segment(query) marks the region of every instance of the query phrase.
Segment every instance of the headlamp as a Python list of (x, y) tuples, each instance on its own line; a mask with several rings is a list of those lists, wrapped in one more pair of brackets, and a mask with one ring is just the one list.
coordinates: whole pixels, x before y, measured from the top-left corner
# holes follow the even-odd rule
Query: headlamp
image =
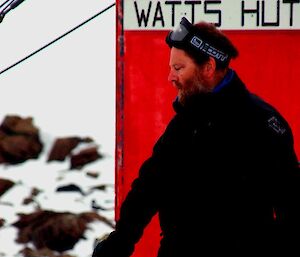
[(166, 40), (167, 44), (171, 47), (173, 46), (182, 49), (191, 50), (194, 52), (200, 52), (212, 57), (221, 62), (227, 62), (229, 58), (228, 54), (226, 54), (212, 46), (212, 45), (204, 41), (199, 34), (190, 22), (183, 16), (178, 28), (172, 31), (167, 35)]

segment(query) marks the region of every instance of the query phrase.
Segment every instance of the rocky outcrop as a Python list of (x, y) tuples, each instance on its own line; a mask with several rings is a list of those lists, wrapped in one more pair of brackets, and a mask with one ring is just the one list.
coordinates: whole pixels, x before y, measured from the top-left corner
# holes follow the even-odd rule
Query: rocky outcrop
[(84, 238), (84, 233), (88, 226), (88, 223), (97, 220), (104, 222), (113, 228), (114, 225), (108, 220), (97, 213), (89, 212), (78, 214), (74, 214), (67, 212), (58, 212), (43, 210), (30, 214), (21, 214), (19, 220), (12, 225), (19, 228), (17, 242), (22, 243), (27, 243), (31, 242), (38, 249), (42, 249), (46, 248), (60, 252), (72, 249), (79, 239)]
[[(5, 211), (0, 214), (0, 228), (1, 232), (8, 230), (13, 226), (17, 228), (17, 236), (16, 243), (24, 244), (23, 249), (19, 253), (15, 252), (18, 256), (29, 257), (79, 257), (69, 255), (64, 251), (73, 250), (79, 240), (84, 238), (85, 232), (89, 227), (89, 222), (98, 221), (106, 224), (104, 231), (115, 228), (112, 214), (114, 209), (112, 195), (112, 190), (106, 190), (113, 185), (101, 184), (97, 185), (92, 181), (100, 176), (99, 170), (78, 172), (71, 169), (82, 170), (88, 164), (104, 157), (98, 150), (98, 145), (89, 137), (72, 136), (68, 137), (60, 137), (53, 141), (48, 140), (44, 142), (40, 139), (40, 129), (34, 125), (31, 117), (25, 118), (15, 115), (7, 115), (0, 126), (0, 158), (1, 172), (9, 175), (9, 179), (0, 178), (0, 205)], [(78, 214), (78, 209), (74, 210), (66, 205), (78, 204), (83, 213)], [(98, 236), (87, 233), (87, 240), (79, 243), (84, 244), (88, 241), (93, 240)], [(90, 184), (81, 184), (77, 177), (84, 179), (86, 175)], [(49, 186), (44, 183), (39, 184), (40, 178), (44, 182), (50, 177)], [(29, 159), (40, 159), (35, 162), (25, 163)], [(16, 220), (11, 218), (10, 213), (18, 215)], [(9, 256), (0, 249), (0, 256)], [(52, 161), (60, 161), (59, 165), (48, 163)], [(10, 194), (4, 194), (16, 184)], [(91, 229), (90, 232), (98, 234), (98, 230)], [(60, 201), (64, 199), (58, 205), (56, 210), (56, 200)], [(72, 202), (65, 201), (66, 195)], [(90, 224), (91, 228), (99, 224)], [(19, 214), (27, 209), (26, 214)], [(49, 148), (49, 152), (41, 151)], [(18, 176), (22, 173), (23, 180)], [(48, 166), (45, 170), (42, 165)], [(20, 169), (23, 164), (25, 169)], [(54, 142), (52, 146), (47, 144)], [(18, 167), (12, 166), (18, 163)], [(57, 170), (51, 171), (52, 167)], [(30, 172), (35, 169), (34, 173)]]
[(74, 256), (66, 254), (61, 254), (51, 250), (47, 248), (39, 249), (38, 250), (30, 248), (31, 247), (25, 247), (24, 249), (20, 251), (20, 254), (25, 257), (40, 257), (44, 256), (49, 257), (74, 257)]
[(71, 164), (70, 169), (80, 169), (85, 165), (98, 159), (103, 157), (98, 151), (97, 147), (89, 147), (91, 148), (84, 149), (79, 152), (79, 153), (71, 155)]
[(10, 115), (6, 116), (4, 120), (0, 126), (0, 163), (12, 164), (16, 164), (24, 162), (29, 159), (37, 159), (39, 156), (43, 148), (43, 144), (42, 144), (39, 136), (39, 132), (38, 128), (34, 126), (32, 117), (26, 118), (22, 118), (18, 116)]
[(1, 179), (0, 177), (0, 197), (15, 184), (13, 181), (5, 179)]
[(71, 151), (77, 147), (79, 143), (90, 143), (94, 141), (90, 138), (70, 137), (66, 137), (64, 138), (60, 138), (56, 139), (52, 147), (48, 156), (48, 162), (53, 161), (64, 161), (67, 156), (70, 155)]
[[(0, 164), (18, 164), (30, 159), (37, 159), (44, 148), (39, 136), (39, 129), (33, 124), (33, 120), (31, 117), (27, 118), (23, 118), (15, 115), (7, 115), (0, 126)], [(98, 147), (96, 146), (89, 147), (80, 151), (79, 153), (73, 154), (72, 151), (81, 143), (92, 143), (94, 140), (88, 137), (84, 138), (74, 137), (57, 138), (54, 143), (48, 155), (47, 162), (54, 161), (64, 161), (70, 155), (70, 169), (80, 169), (85, 165), (98, 159), (103, 157), (98, 151)]]

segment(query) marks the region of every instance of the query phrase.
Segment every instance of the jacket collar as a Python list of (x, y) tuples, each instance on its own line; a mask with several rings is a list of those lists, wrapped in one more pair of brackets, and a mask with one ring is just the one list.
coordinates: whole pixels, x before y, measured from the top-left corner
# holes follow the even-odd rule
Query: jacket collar
[(235, 109), (237, 104), (242, 103), (249, 94), (249, 93), (244, 84), (240, 79), (237, 74), (233, 71), (232, 77), (228, 84), (224, 85), (214, 92), (204, 93), (199, 94), (191, 96), (187, 101), (184, 106), (179, 102), (177, 96), (173, 103), (173, 107), (176, 113), (184, 113), (188, 114), (197, 113), (197, 114), (202, 113), (206, 113), (217, 112), (222, 111), (222, 108), (227, 108), (231, 106), (235, 106)]

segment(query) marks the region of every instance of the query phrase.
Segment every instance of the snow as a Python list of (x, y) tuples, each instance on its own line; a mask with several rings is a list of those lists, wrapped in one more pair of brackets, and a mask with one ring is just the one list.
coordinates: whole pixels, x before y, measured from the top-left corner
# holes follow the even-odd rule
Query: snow
[[(115, 137), (115, 6), (87, 24), (10, 70), (0, 75), (1, 96), (0, 107), (0, 123), (6, 115), (18, 115), (24, 118), (33, 117), (34, 123), (39, 129), (44, 148), (39, 159), (29, 160), (22, 164), (5, 166), (0, 164), (0, 178), (13, 180), (17, 184), (0, 197), (0, 217), (6, 221), (5, 226), (0, 229), (0, 256), (14, 257), (25, 245), (15, 243), (17, 230), (10, 225), (18, 219), (17, 213), (32, 213), (38, 205), (43, 209), (61, 212), (68, 211), (74, 213), (91, 211), (91, 201), (95, 200), (98, 205), (110, 209), (98, 212), (110, 220), (114, 221), (114, 179)], [(26, 0), (19, 6), (8, 13), (0, 24), (1, 48), (0, 71), (31, 53), (112, 4), (112, 0), (42, 0)], [(55, 139), (59, 137), (71, 137), (69, 136), (92, 137), (99, 147), (99, 152), (105, 157), (87, 165), (81, 170), (69, 170), (69, 158), (62, 162), (54, 161), (47, 163), (47, 155)], [(112, 228), (100, 221), (91, 223), (85, 235), (86, 240), (80, 240), (68, 254), (83, 257), (90, 257), (95, 238), (110, 232)], [(78, 185), (86, 195), (84, 196), (78, 192), (56, 192), (57, 187), (72, 183)], [(38, 188), (42, 192), (35, 198), (36, 202), (26, 205), (22, 204), (25, 197), (29, 197), (33, 188)], [(101, 184), (110, 184), (105, 191), (97, 190), (90, 193), (92, 187)], [(88, 171), (100, 173), (96, 179), (86, 175)]]
[[(45, 151), (39, 159), (35, 160), (28, 160), (23, 164), (4, 166), (0, 166), (0, 177), (14, 181), (17, 184), (7, 191), (0, 199), (0, 215), (6, 222), (4, 228), (0, 229), (0, 238), (1, 246), (0, 255), (9, 256), (15, 256), (24, 246), (15, 243), (17, 230), (10, 225), (19, 219), (17, 213), (33, 213), (38, 205), (42, 210), (51, 210), (59, 212), (66, 212), (79, 213), (92, 211), (91, 206), (92, 199), (96, 201), (96, 203), (107, 210), (99, 212), (100, 214), (114, 222), (114, 180), (112, 175), (114, 171), (113, 165), (114, 159), (113, 155), (108, 155), (94, 162), (87, 165), (81, 170), (68, 170), (69, 158), (62, 162), (55, 161), (47, 163), (46, 160), (47, 153)], [(112, 231), (112, 228), (103, 223), (98, 221), (90, 224), (85, 236), (88, 240), (80, 240), (73, 250), (66, 252), (75, 256), (90, 256), (93, 248), (94, 239)], [(68, 184), (74, 184), (79, 186), (85, 194), (84, 196), (79, 192), (56, 192), (57, 187)], [(36, 188), (42, 191), (35, 197), (35, 203), (24, 205), (23, 202), (24, 198), (29, 197), (33, 188)], [(100, 184), (108, 185), (105, 190), (97, 190), (91, 191), (91, 188)], [(96, 171), (100, 174), (98, 178), (93, 178), (86, 175), (88, 171)]]

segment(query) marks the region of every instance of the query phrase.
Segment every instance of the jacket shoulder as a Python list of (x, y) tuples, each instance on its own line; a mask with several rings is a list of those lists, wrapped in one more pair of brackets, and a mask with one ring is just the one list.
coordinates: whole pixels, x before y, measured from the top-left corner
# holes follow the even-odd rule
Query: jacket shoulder
[(287, 121), (279, 111), (272, 105), (264, 100), (260, 97), (254, 94), (250, 94), (250, 98), (249, 96), (250, 101), (249, 108), (252, 115), (259, 122), (260, 122), (264, 129), (272, 135), (278, 137), (282, 137), (286, 136), (291, 137), (292, 135), (291, 129)]

